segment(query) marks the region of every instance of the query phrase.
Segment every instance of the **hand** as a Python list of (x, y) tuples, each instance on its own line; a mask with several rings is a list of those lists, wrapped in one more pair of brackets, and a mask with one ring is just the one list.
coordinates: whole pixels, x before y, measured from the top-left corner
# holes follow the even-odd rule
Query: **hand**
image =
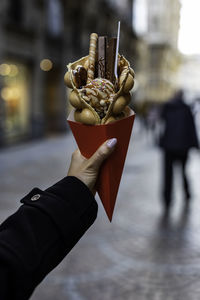
[(102, 144), (92, 156), (88, 159), (82, 156), (78, 148), (72, 155), (71, 163), (68, 172), (67, 176), (74, 176), (81, 180), (84, 184), (88, 186), (88, 187), (94, 195), (95, 191), (94, 187), (98, 176), (98, 172), (100, 167), (102, 163), (113, 151), (117, 142), (117, 138), (115, 138), (108, 140)]

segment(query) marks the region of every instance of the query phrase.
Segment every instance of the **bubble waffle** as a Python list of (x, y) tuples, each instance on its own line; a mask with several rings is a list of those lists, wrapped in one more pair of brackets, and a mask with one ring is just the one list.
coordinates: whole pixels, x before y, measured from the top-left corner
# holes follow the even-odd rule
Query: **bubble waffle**
[[(82, 58), (72, 63), (68, 64), (68, 70), (65, 75), (64, 79), (67, 86), (72, 89), (69, 98), (70, 103), (76, 109), (74, 115), (75, 121), (90, 125), (109, 124), (126, 116), (126, 108), (131, 99), (130, 92), (134, 84), (134, 72), (129, 63), (122, 55), (118, 55), (118, 78), (114, 78), (114, 71), (113, 58), (116, 53), (111, 53), (115, 42), (114, 38), (109, 40), (105, 37), (98, 37), (97, 33), (92, 33), (90, 37), (90, 44), (89, 55)], [(101, 74), (101, 78), (97, 76)]]

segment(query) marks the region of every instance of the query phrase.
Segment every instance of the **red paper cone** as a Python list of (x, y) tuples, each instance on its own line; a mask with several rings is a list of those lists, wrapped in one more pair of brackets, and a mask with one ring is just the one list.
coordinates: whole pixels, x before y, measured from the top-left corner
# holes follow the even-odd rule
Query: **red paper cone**
[(109, 158), (104, 162), (101, 168), (99, 176), (97, 182), (96, 188), (105, 210), (110, 221), (111, 221), (121, 178), (129, 143), (130, 137), (135, 116), (134, 112), (130, 109), (130, 115), (127, 117), (110, 124), (102, 125), (85, 125), (74, 121), (73, 117), (74, 113), (74, 109), (70, 114), (68, 118), (68, 122), (70, 126), (78, 146), (82, 155), (87, 158), (91, 157), (94, 152), (99, 148), (99, 146), (107, 140), (113, 138), (117, 138), (117, 144), (116, 148)]

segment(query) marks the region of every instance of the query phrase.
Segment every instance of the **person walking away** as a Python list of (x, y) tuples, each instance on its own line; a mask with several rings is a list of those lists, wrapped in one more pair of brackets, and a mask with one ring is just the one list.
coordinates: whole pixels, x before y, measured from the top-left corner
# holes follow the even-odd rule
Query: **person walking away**
[(195, 125), (193, 116), (190, 107), (184, 101), (184, 94), (182, 90), (178, 90), (175, 94), (173, 98), (168, 102), (164, 104), (161, 114), (161, 119), (163, 122), (164, 128), (163, 133), (160, 138), (160, 146), (163, 150), (163, 197), (165, 212), (168, 212), (171, 205), (172, 199), (173, 172), (174, 164), (177, 163), (181, 168), (181, 172), (183, 180), (184, 191), (186, 204), (188, 204), (191, 197), (190, 189), (189, 184), (186, 173), (186, 168), (188, 157), (189, 150), (192, 148), (197, 148), (199, 147)]

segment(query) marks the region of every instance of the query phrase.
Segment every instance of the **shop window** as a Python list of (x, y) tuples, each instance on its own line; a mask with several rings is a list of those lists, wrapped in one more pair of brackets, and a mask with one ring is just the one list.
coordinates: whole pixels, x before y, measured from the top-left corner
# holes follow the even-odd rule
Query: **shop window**
[(5, 62), (0, 65), (0, 75), (3, 80), (3, 85), (0, 92), (1, 98), (4, 104), (4, 133), (6, 140), (10, 140), (18, 138), (22, 136), (27, 136), (30, 130), (29, 109), (30, 109), (29, 92), (29, 73), (27, 67), (21, 64)]

